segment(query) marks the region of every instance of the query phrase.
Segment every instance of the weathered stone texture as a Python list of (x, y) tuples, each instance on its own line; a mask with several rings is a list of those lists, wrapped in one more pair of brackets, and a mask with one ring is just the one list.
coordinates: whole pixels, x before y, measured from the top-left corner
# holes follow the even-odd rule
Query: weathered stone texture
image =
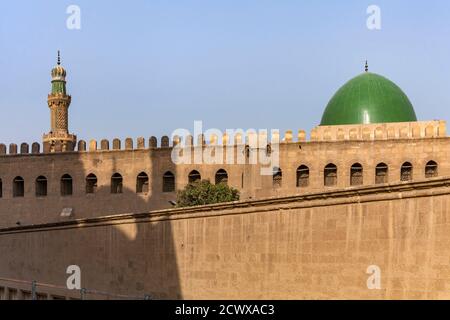
[[(424, 182), (410, 183), (374, 188), (370, 187), (311, 195), (307, 199), (301, 196), (284, 199), (263, 200), (237, 206), (225, 204), (199, 208), (177, 209), (137, 215), (127, 215), (120, 218), (102, 218), (66, 226), (32, 226), (0, 231), (0, 249), (3, 254), (0, 264), (0, 273), (3, 277), (35, 279), (40, 282), (64, 286), (67, 276), (65, 272), (68, 265), (78, 264), (82, 269), (84, 287), (117, 294), (139, 297), (149, 294), (156, 298), (211, 299), (450, 299), (449, 245), (450, 237), (450, 188), (448, 179), (434, 179)], [(371, 264), (381, 268), (381, 290), (369, 290), (366, 285), (369, 275), (365, 272)], [(11, 286), (2, 280), (0, 287)], [(90, 298), (106, 298), (101, 295)]]

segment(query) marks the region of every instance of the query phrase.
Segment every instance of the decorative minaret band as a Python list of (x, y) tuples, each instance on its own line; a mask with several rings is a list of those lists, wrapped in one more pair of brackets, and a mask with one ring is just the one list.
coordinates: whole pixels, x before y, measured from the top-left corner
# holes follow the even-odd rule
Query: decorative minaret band
[(51, 94), (48, 95), (48, 105), (50, 109), (51, 117), (51, 131), (43, 136), (44, 150), (46, 152), (73, 151), (76, 143), (76, 135), (69, 134), (68, 125), (68, 111), (71, 101), (71, 96), (66, 94), (66, 70), (61, 65), (60, 53), (58, 50), (57, 66), (54, 67), (51, 72), (52, 80), (52, 87)]

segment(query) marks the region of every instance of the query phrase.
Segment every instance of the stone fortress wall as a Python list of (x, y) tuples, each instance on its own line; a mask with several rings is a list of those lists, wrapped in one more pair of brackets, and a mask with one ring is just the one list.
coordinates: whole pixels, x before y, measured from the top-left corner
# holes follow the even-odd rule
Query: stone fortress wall
[[(261, 164), (250, 164), (245, 155), (243, 164), (194, 164), (174, 164), (171, 158), (173, 146), (180, 143), (176, 137), (170, 145), (168, 137), (163, 137), (158, 147), (156, 137), (150, 138), (147, 146), (144, 138), (138, 138), (136, 146), (129, 137), (123, 147), (120, 140), (114, 139), (111, 144), (106, 139), (100, 142), (92, 141), (86, 146), (85, 141), (79, 141), (77, 151), (64, 152), (56, 146), (56, 152), (48, 153), (40, 151), (39, 144), (32, 144), (31, 153), (27, 144), (9, 146), (9, 154), (4, 145), (0, 145), (0, 172), (1, 186), (0, 211), (1, 217), (0, 226), (24, 225), (96, 217), (100, 214), (107, 215), (163, 209), (173, 206), (168, 202), (176, 199), (175, 191), (183, 188), (189, 181), (190, 173), (194, 170), (200, 174), (201, 178), (216, 182), (216, 174), (221, 169), (226, 171), (228, 184), (241, 192), (241, 199), (246, 200), (285, 196), (382, 183), (391, 183), (403, 180), (419, 180), (429, 177), (450, 175), (450, 168), (446, 157), (450, 147), (450, 140), (446, 137), (444, 120), (405, 123), (392, 123), (373, 125), (319, 126), (312, 130), (310, 140), (306, 139), (305, 131), (299, 130), (297, 139), (293, 138), (293, 132), (288, 130), (279, 143), (280, 175), (260, 175)], [(232, 149), (235, 158), (246, 153), (245, 145), (252, 137), (250, 133), (247, 137), (235, 136), (236, 144)], [(223, 144), (228, 138), (210, 137), (207, 143), (200, 139), (205, 144), (183, 148), (206, 150), (216, 144)], [(112, 194), (112, 176), (118, 172), (122, 178), (122, 192)], [(40, 196), (36, 194), (38, 177), (46, 177), (46, 196)], [(62, 176), (71, 176), (71, 194), (62, 195)], [(87, 193), (86, 179), (92, 173), (96, 178), (95, 193)], [(148, 176), (148, 186), (138, 191), (137, 180), (141, 172)], [(377, 180), (377, 168), (378, 164), (386, 164), (385, 180)], [(169, 172), (173, 174), (173, 189), (164, 187), (164, 176)], [(23, 193), (17, 196), (14, 181), (19, 176), (23, 181)], [(426, 166), (431, 162), (435, 164), (434, 171), (426, 174)], [(403, 176), (405, 163), (410, 163), (409, 175)], [(67, 207), (73, 212), (68, 217), (62, 214)], [(326, 170), (328, 164), (335, 164), (334, 172)], [(224, 145), (224, 159), (229, 151)], [(358, 176), (352, 177), (354, 168)]]
[[(301, 195), (188, 208), (137, 213), (0, 229), (0, 299), (30, 299), (31, 280), (38, 281), (37, 298), (42, 299), (80, 298), (80, 290), (65, 290), (67, 266), (76, 264), (81, 268), (81, 287), (111, 295), (91, 294), (84, 297), (92, 299), (122, 299), (149, 295), (154, 299), (415, 299), (450, 299), (450, 293), (450, 180), (447, 176), (417, 181), (331, 190)], [(369, 265), (379, 267), (382, 287), (370, 290), (367, 285)], [(21, 279), (21, 284), (10, 279)]]

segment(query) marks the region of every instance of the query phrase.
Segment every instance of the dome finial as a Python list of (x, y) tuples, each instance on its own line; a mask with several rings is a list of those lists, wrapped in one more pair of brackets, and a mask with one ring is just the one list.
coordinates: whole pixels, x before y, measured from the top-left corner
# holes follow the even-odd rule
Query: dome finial
[(365, 66), (365, 72), (368, 72), (368, 62), (366, 59)]
[(60, 54), (60, 50), (58, 50), (57, 63), (57, 65), (60, 65), (61, 63)]

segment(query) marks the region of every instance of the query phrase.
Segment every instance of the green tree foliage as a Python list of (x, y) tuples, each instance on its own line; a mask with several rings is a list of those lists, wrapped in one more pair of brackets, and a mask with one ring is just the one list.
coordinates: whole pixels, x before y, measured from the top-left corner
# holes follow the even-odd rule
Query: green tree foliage
[(239, 200), (239, 191), (235, 189), (230, 187), (226, 184), (220, 183), (216, 185), (212, 184), (207, 180), (202, 180), (194, 183), (190, 183), (182, 190), (177, 193), (177, 207), (185, 207), (218, 203), (235, 201)]

